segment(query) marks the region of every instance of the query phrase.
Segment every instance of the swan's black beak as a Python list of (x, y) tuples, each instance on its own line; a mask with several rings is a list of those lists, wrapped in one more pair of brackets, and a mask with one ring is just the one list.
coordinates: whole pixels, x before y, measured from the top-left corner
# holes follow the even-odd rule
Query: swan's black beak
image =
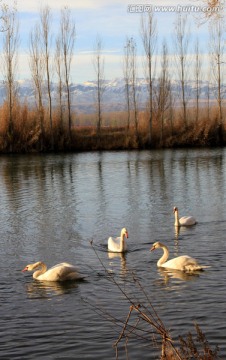
[(129, 235), (127, 231), (125, 234), (126, 238), (129, 238)]

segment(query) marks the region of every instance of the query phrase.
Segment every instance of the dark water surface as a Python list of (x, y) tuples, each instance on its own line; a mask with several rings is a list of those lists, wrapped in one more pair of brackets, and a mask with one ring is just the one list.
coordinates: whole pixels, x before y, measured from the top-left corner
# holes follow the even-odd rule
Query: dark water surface
[[(0, 156), (0, 163), (0, 356), (1, 360), (16, 359), (115, 359), (115, 351), (112, 346), (121, 332), (120, 321), (126, 320), (130, 305), (118, 288), (105, 273), (106, 268), (120, 286), (136, 303), (149, 304), (143, 293), (132, 280), (132, 271), (140, 282), (155, 309), (174, 339), (191, 331), (195, 335), (194, 322), (198, 323), (212, 346), (219, 346), (222, 359), (226, 359), (226, 212), (225, 190), (226, 186), (226, 149), (181, 150), (87, 153), (63, 155)], [(25, 265), (42, 259), (49, 267), (63, 261), (74, 263), (87, 277), (86, 281), (64, 285), (34, 281), (31, 274), (21, 272)], [(154, 241), (162, 241), (169, 247), (171, 256), (187, 254), (197, 258), (201, 264), (212, 265), (209, 269), (195, 276), (163, 272), (157, 269), (156, 263), (161, 254), (160, 249), (150, 254), (149, 250)], [(159, 359), (159, 352), (150, 336), (150, 341), (138, 340), (136, 336), (129, 339), (127, 348), (130, 359)], [(119, 255), (112, 257), (107, 250), (107, 240), (110, 235), (117, 236), (124, 225), (129, 229), (128, 252), (124, 258)], [(173, 209), (177, 205), (181, 216), (191, 214), (197, 218), (198, 224), (190, 228), (181, 229), (179, 233), (175, 232)], [(126, 359), (125, 338), (119, 344), (119, 359)], [(131, 325), (136, 323), (136, 313), (131, 318)]]

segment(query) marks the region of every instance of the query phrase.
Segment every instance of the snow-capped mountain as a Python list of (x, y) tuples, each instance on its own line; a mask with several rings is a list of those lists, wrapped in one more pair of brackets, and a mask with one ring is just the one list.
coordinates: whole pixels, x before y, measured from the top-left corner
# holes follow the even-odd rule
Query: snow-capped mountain
[[(78, 113), (91, 113), (95, 112), (96, 96), (96, 81), (88, 81), (78, 84), (70, 84), (71, 102), (73, 109)], [(105, 80), (104, 84), (103, 101), (103, 111), (123, 111), (126, 109), (125, 88), (125, 83), (123, 79), (116, 79), (112, 80)], [(30, 106), (35, 106), (35, 90), (32, 80), (19, 80), (17, 84), (18, 97), (21, 102), (25, 102)], [(148, 97), (148, 87), (145, 79), (138, 79), (137, 84), (138, 103), (140, 108), (145, 108)], [(200, 99), (205, 100), (208, 98), (208, 90), (209, 92), (210, 99), (214, 99), (216, 90), (214, 86), (210, 86), (207, 81), (201, 81), (199, 89), (200, 93), (199, 95)], [(186, 83), (186, 93), (191, 102), (196, 98), (196, 82), (191, 80)], [(174, 99), (174, 104), (176, 104), (180, 96), (180, 82), (175, 80), (171, 82), (171, 88)], [(57, 106), (59, 102), (58, 89), (58, 85), (55, 83), (51, 83), (51, 93), (53, 106)], [(6, 96), (5, 86), (4, 82), (0, 82), (0, 104), (2, 104)], [(43, 97), (47, 103), (47, 88), (43, 90)], [(158, 86), (158, 81), (154, 79), (153, 84), (155, 90)], [(66, 91), (63, 91), (63, 96), (66, 100)], [(226, 86), (224, 86), (224, 90), (226, 91)]]

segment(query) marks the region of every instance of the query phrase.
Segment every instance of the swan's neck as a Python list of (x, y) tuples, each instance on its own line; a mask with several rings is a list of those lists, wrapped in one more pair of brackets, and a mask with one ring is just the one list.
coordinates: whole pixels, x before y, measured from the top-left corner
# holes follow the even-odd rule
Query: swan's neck
[(167, 247), (166, 246), (162, 246), (163, 252), (163, 253), (162, 257), (158, 260), (157, 265), (159, 267), (161, 267), (167, 260), (169, 256), (169, 252)]
[(34, 265), (34, 269), (36, 268), (40, 268), (40, 269), (35, 271), (33, 274), (33, 278), (36, 279), (41, 275), (45, 273), (47, 271), (47, 267), (44, 263), (40, 262), (39, 262)]
[(179, 218), (179, 214), (178, 211), (175, 211), (175, 224), (173, 225), (178, 226), (180, 226)]
[(120, 243), (120, 252), (124, 252), (125, 250), (125, 238), (124, 240), (125, 234), (123, 233), (121, 234)]

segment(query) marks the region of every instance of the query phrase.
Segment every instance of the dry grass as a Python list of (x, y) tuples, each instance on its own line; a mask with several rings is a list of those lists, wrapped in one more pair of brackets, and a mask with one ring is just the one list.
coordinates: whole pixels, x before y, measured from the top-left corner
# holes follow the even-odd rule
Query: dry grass
[[(60, 118), (59, 111), (55, 110), (53, 114), (52, 134), (50, 127), (48, 116), (48, 109), (44, 109), (43, 118), (43, 131), (41, 130), (40, 117), (36, 109), (30, 109), (26, 103), (22, 104), (17, 102), (13, 110), (13, 133), (9, 132), (9, 113), (6, 101), (0, 108), (0, 152), (7, 152), (11, 151), (16, 152), (48, 151), (52, 150), (59, 151), (75, 150), (73, 151), (106, 150), (143, 149), (150, 148), (149, 139), (149, 117), (148, 112), (144, 111), (139, 113), (138, 133), (136, 133), (132, 113), (129, 129), (127, 127), (127, 112), (121, 112), (103, 113), (103, 120), (100, 135), (96, 131), (96, 118), (95, 114), (73, 114), (73, 125), (71, 136), (71, 145), (69, 142), (69, 136), (67, 118), (67, 114), (64, 113), (63, 123)], [(179, 108), (170, 113), (165, 114), (163, 122), (163, 130), (161, 127), (161, 122), (155, 113), (153, 118), (151, 148), (162, 148), (192, 146), (213, 146), (224, 145), (226, 141), (225, 128), (223, 126), (219, 129), (217, 118), (217, 111), (213, 106), (208, 113), (205, 108), (200, 111), (198, 123), (195, 120), (195, 109), (189, 109), (188, 120), (189, 126), (185, 129)], [(51, 140), (52, 136), (54, 143), (54, 149), (51, 149)]]

